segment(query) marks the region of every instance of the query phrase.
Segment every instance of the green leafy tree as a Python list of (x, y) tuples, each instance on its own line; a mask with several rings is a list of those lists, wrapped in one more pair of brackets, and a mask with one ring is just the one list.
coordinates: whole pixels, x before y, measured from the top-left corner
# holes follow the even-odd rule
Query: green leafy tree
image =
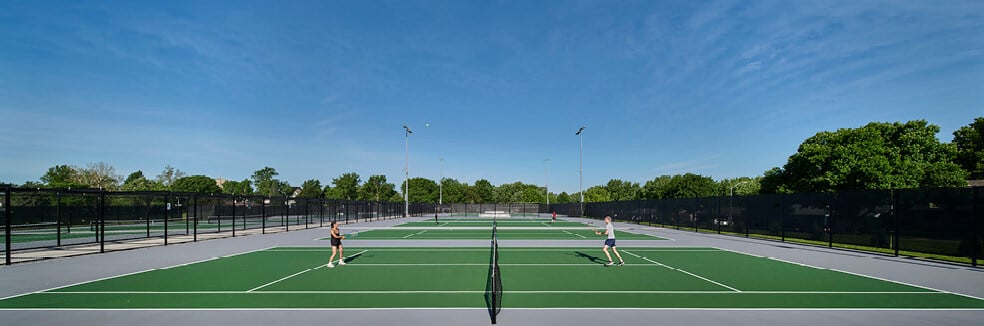
[[(585, 191), (585, 202), (605, 202), (612, 201), (607, 189), (605, 186), (592, 186)], [(580, 201), (578, 197), (575, 202)]]
[(332, 188), (334, 199), (354, 200), (358, 199), (359, 194), (358, 194), (361, 181), (360, 177), (356, 172), (343, 173), (339, 178), (334, 178), (332, 182), (334, 187)]
[(311, 179), (312, 180), (307, 180), (302, 183), (300, 192), (298, 197), (303, 198), (319, 198), (323, 197), (323, 189), (319, 180)]
[(455, 179), (446, 178), (442, 180), (443, 190), (443, 203), (465, 203), (469, 202), (466, 191), (467, 185), (462, 183)]
[(674, 178), (669, 175), (663, 175), (651, 180), (647, 181), (640, 191), (639, 197), (642, 199), (653, 199), (668, 198), (669, 183)]
[(478, 198), (477, 202), (482, 203), (490, 203), (496, 201), (496, 188), (489, 181), (484, 179), (481, 179), (476, 181), (473, 187), (474, 191)]
[(666, 193), (667, 198), (694, 198), (711, 197), (717, 195), (717, 184), (712, 178), (692, 173), (685, 173), (687, 174), (673, 176), (668, 185)]
[(521, 201), (523, 186), (522, 182), (516, 182), (509, 184), (503, 184), (499, 186), (494, 189), (494, 201), (502, 203), (517, 202)]
[[(972, 124), (962, 127), (954, 132), (953, 144), (957, 147), (956, 161), (965, 170), (969, 172), (969, 178), (976, 180), (984, 179), (984, 117), (977, 117)], [(942, 179), (948, 179), (945, 174), (952, 173), (951, 171), (942, 171), (943, 176)], [(951, 175), (950, 178), (955, 177)]]
[(718, 181), (718, 187), (717, 196), (727, 196), (731, 195), (732, 189), (735, 196), (751, 195), (760, 193), (761, 185), (760, 183), (761, 177), (752, 178), (746, 177), (741, 177), (734, 179), (725, 179)]
[(281, 182), (273, 177), (280, 175), (273, 167), (265, 167), (254, 172), (251, 177), (256, 188), (256, 193), (263, 196), (277, 196), (280, 191), (279, 187)]
[(156, 181), (146, 179), (142, 171), (139, 170), (132, 173), (126, 178), (121, 187), (122, 190), (127, 191), (159, 191), (164, 190), (163, 185)]
[(230, 180), (225, 182), (222, 187), (224, 193), (228, 194), (239, 195), (251, 195), (254, 193), (251, 180), (247, 179), (242, 180), (244, 181), (234, 181)]
[(569, 194), (565, 192), (561, 192), (561, 193), (557, 195), (555, 199), (557, 204), (558, 203), (570, 203), (572, 202), (572, 198)]
[(939, 142), (936, 136), (940, 128), (921, 119), (904, 123), (870, 123), (862, 127), (840, 129), (835, 132), (820, 132), (804, 141), (800, 146), (798, 152), (792, 155), (782, 169), (767, 172), (763, 182), (763, 191), (823, 192), (827, 191), (954, 186), (961, 187), (966, 186), (966, 173), (955, 164), (956, 146)]
[(394, 184), (388, 183), (385, 175), (371, 175), (367, 181), (359, 188), (358, 197), (360, 200), (375, 201), (381, 201), (391, 199), (396, 192)]
[(76, 181), (80, 178), (78, 178), (76, 168), (68, 165), (55, 165), (57, 166), (50, 167), (40, 180), (46, 187), (53, 188), (84, 188), (87, 186)]
[(606, 191), (608, 194), (611, 201), (626, 201), (638, 199), (641, 191), (640, 184), (618, 179), (611, 179), (605, 186)]
[(436, 182), (427, 178), (415, 177), (417, 178), (412, 178), (408, 181), (410, 189), (409, 194), (409, 201), (412, 203), (437, 203), (438, 195), (438, 186)]
[(529, 184), (524, 184), (522, 188), (520, 202), (531, 203), (540, 203), (545, 202), (545, 189), (541, 187), (535, 185)]
[(190, 192), (210, 194), (218, 194), (222, 193), (222, 189), (217, 185), (215, 180), (209, 177), (202, 175), (192, 175), (194, 176), (185, 177), (175, 180), (171, 187), (171, 191), (182, 192)]

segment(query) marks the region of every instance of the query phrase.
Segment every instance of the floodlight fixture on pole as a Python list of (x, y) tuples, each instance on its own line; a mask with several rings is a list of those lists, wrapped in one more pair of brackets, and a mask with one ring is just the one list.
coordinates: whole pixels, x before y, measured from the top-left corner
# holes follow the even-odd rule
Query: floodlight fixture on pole
[(405, 129), (405, 163), (404, 170), (405, 176), (404, 193), (405, 209), (405, 213), (404, 217), (409, 217), (409, 179), (409, 161), (408, 138), (411, 133), (412, 135), (412, 130), (404, 123), (402, 127)]
[(441, 166), (441, 175), (439, 183), (439, 205), (443, 205), (443, 183), (444, 177), (443, 172), (445, 159), (442, 157), (440, 158)]
[(582, 133), (586, 128), (586, 126), (581, 126), (575, 134), (575, 135), (579, 136), (579, 185), (580, 203), (580, 207), (581, 217), (584, 217), (584, 202), (583, 179), (583, 137)]

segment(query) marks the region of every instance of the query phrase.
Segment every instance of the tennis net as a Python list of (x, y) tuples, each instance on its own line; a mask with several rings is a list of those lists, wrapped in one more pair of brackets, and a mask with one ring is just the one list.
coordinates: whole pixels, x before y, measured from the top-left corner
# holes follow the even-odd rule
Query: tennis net
[(490, 270), (490, 280), (491, 284), (490, 299), (491, 310), (490, 312), (492, 324), (496, 324), (496, 318), (501, 309), (502, 291), (502, 286), (500, 268), (498, 262), (499, 256), (498, 247), (497, 226), (495, 221), (493, 221), (492, 228), (492, 237), (491, 241), (492, 249), (492, 254)]

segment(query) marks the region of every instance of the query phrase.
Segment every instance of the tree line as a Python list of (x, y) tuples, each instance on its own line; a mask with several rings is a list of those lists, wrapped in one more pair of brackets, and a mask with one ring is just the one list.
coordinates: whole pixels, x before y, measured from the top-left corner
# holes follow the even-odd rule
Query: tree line
[[(619, 179), (611, 179), (606, 184), (589, 187), (583, 193), (586, 202), (622, 201), (667, 198), (690, 198), (767, 193), (818, 192), (852, 190), (945, 187), (966, 187), (968, 180), (984, 179), (984, 117), (978, 117), (970, 124), (956, 130), (950, 143), (940, 142), (936, 137), (941, 128), (922, 119), (901, 123), (873, 122), (861, 127), (820, 132), (804, 141), (783, 166), (769, 169), (762, 176), (715, 180), (710, 177), (691, 173), (659, 176), (642, 184)], [(57, 165), (48, 169), (38, 182), (27, 182), (22, 187), (39, 188), (95, 188), (124, 191), (166, 191), (245, 195), (279, 196), (374, 201), (403, 201), (403, 182), (399, 187), (388, 181), (385, 175), (371, 175), (365, 181), (355, 172), (343, 173), (326, 184), (316, 179), (307, 180), (297, 187), (276, 178), (279, 174), (273, 167), (265, 167), (255, 171), (248, 179), (218, 182), (209, 176), (188, 174), (168, 165), (152, 179), (139, 170), (122, 179), (111, 165), (101, 162), (83, 166)], [(411, 202), (431, 203), (543, 202), (564, 203), (580, 201), (581, 193), (547, 193), (544, 187), (517, 181), (496, 186), (483, 178), (471, 184), (449, 177), (436, 181), (420, 177), (409, 179)]]

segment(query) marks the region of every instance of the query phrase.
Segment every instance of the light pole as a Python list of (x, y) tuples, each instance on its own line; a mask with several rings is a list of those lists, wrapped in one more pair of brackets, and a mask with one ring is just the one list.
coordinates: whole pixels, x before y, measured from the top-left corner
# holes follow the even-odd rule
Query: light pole
[(409, 163), (408, 140), (408, 136), (413, 133), (410, 128), (405, 124), (402, 125), (405, 130), (405, 164), (404, 168), (405, 178), (404, 192), (405, 208), (405, 213), (404, 217), (409, 217), (409, 203), (408, 199), (409, 187)]
[(579, 136), (579, 182), (580, 204), (580, 214), (583, 219), (584, 216), (584, 203), (583, 180), (583, 138), (582, 133), (586, 126), (581, 126), (575, 135)]
[(549, 187), (549, 165), (550, 159), (546, 159), (544, 160), (546, 175), (546, 181), (545, 185), (546, 193), (546, 203), (549, 207), (550, 202)]
[(443, 176), (443, 172), (445, 160), (442, 156), (440, 159), (441, 164), (440, 173), (441, 175), (439, 185), (439, 205), (443, 205), (443, 181), (444, 177)]

